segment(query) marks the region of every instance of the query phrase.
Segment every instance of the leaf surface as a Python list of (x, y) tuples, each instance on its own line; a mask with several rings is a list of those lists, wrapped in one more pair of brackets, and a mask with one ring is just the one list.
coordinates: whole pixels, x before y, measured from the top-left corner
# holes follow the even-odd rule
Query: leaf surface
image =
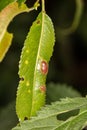
[[(53, 105), (48, 105), (45, 107), (43, 107), (41, 111), (40, 110), (37, 117), (34, 117), (30, 119), (32, 120), (28, 120), (20, 123), (20, 126), (18, 126), (12, 129), (13, 130), (25, 130), (23, 129), (30, 130), (82, 130), (82, 129), (87, 123), (87, 98), (68, 98), (64, 99), (61, 99), (61, 101), (58, 101), (52, 104)], [(79, 113), (75, 116), (73, 116), (64, 121), (62, 120), (57, 119), (58, 115), (63, 114), (70, 111), (79, 109), (79, 110), (85, 107), (85, 110), (83, 111), (79, 111)]]
[(52, 55), (55, 38), (54, 34), (54, 30), (52, 22), (50, 18), (43, 12), (41, 12), (34, 23), (33, 24), (28, 35), (26, 40), (25, 41), (24, 47), (22, 51), (19, 67), (19, 75), (21, 80), (20, 81), (17, 94), (16, 109), (18, 116), (20, 120), (24, 120), (26, 118), (30, 118), (31, 116), (36, 114), (37, 110), (39, 110), (41, 106), (43, 106), (45, 102), (45, 94), (46, 84), (45, 86), (47, 71), (48, 73), (48, 65), (50, 58)]

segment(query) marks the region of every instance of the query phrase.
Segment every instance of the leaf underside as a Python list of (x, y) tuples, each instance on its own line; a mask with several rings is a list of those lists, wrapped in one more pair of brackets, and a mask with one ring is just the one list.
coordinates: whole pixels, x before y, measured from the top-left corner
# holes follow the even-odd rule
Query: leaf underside
[[(51, 56), (52, 56), (53, 48), (55, 39), (54, 36), (54, 31), (52, 22), (50, 18), (43, 12), (41, 13), (40, 13), (36, 20), (33, 24), (28, 35), (26, 40), (25, 41), (24, 47), (22, 51), (21, 57), (19, 65), (19, 75), (21, 80), (20, 80), (18, 88), (17, 95), (16, 108), (17, 114), (20, 120), (25, 120), (23, 119), (28, 118), (28, 120), (31, 116), (36, 114), (36, 113), (40, 108), (42, 106), (45, 104), (45, 92), (43, 86), (45, 86), (46, 78), (46, 74), (42, 74), (40, 69), (41, 65), (41, 62), (44, 61), (48, 64), (49, 61)], [(42, 90), (40, 89), (43, 88)]]

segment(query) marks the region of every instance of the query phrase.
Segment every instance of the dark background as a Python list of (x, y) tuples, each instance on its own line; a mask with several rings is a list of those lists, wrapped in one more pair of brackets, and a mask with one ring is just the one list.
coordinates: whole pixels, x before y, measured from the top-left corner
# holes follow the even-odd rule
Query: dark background
[[(46, 11), (47, 13), (51, 18), (54, 24), (55, 31), (56, 37), (56, 41), (54, 49), (54, 52), (52, 57), (50, 63), (49, 71), (47, 79), (47, 83), (53, 82), (56, 83), (61, 83), (61, 84), (65, 83), (68, 85), (73, 86), (73, 88), (80, 92), (83, 97), (87, 94), (87, 1), (83, 0), (84, 4), (84, 8), (80, 22), (76, 30), (72, 33), (64, 37), (63, 35), (59, 36), (59, 28), (62, 28), (61, 29), (70, 27), (71, 23), (72, 23), (76, 8), (75, 0), (46, 0)], [(15, 17), (8, 27), (8, 31), (13, 33), (14, 35), (13, 41), (11, 46), (3, 61), (0, 64), (0, 110), (1, 115), (0, 116), (0, 120), (1, 124), (0, 125), (0, 129), (5, 130), (10, 130), (10, 127), (16, 125), (16, 120), (15, 114), (10, 115), (12, 117), (9, 117), (10, 111), (11, 107), (14, 112), (15, 110), (15, 105), (16, 92), (19, 80), (18, 73), (18, 66), (22, 47), (27, 34), (32, 23), (36, 18), (41, 9), (40, 7), (37, 11), (33, 11), (29, 13), (23, 13)], [(31, 7), (35, 1), (36, 0), (27, 0), (27, 5)], [(10, 106), (10, 108), (8, 104), (12, 104)]]

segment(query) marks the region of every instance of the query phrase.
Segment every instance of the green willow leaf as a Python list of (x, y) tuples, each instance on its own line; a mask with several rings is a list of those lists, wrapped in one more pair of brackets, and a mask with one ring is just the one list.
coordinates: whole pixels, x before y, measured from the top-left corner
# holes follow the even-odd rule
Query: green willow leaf
[(7, 32), (7, 28), (12, 19), (17, 15), (23, 12), (28, 12), (34, 9), (37, 9), (35, 8), (39, 5), (37, 3), (36, 7), (28, 8), (25, 4), (21, 4), (21, 7), (20, 5), (19, 7), (17, 2), (14, 2), (10, 4), (3, 9), (0, 13), (0, 63), (2, 61), (11, 43), (12, 39), (12, 34), (11, 34)]
[(46, 84), (45, 86), (47, 71), (48, 73), (48, 63), (52, 55), (55, 38), (54, 34), (54, 30), (53, 25), (51, 19), (44, 13), (46, 12), (41, 12), (32, 26), (25, 42), (24, 47), (22, 51), (19, 67), (19, 72), (20, 80), (18, 89), (17, 93), (16, 108), (17, 114), (20, 120), (24, 120), (25, 118), (29, 118), (34, 115), (35, 115), (38, 110), (45, 104), (45, 98)]

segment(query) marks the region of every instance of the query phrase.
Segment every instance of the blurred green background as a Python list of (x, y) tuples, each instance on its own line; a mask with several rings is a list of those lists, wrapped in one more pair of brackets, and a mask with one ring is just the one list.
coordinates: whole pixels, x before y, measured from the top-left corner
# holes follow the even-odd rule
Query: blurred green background
[[(58, 100), (60, 97), (64, 97), (68, 96), (73, 97), (82, 95), (84, 97), (87, 93), (87, 1), (83, 0), (84, 4), (84, 8), (82, 14), (80, 22), (77, 29), (73, 32), (70, 34), (66, 36), (67, 35), (60, 34), (60, 29), (62, 29), (67, 28), (71, 26), (76, 9), (76, 5), (75, 0), (56, 0), (52, 1), (50, 0), (46, 0), (46, 10), (47, 14), (51, 17), (54, 24), (55, 31), (56, 37), (56, 41), (54, 49), (54, 52), (50, 62), (49, 71), (47, 79), (48, 88), (47, 95), (47, 103)], [(33, 11), (29, 13), (24, 13), (19, 15), (15, 17), (8, 27), (8, 31), (13, 33), (14, 35), (13, 42), (11, 46), (2, 63), (0, 63), (0, 115), (0, 130), (9, 130), (17, 124), (18, 120), (15, 113), (15, 106), (16, 92), (18, 84), (19, 79), (18, 74), (18, 66), (22, 47), (27, 34), (32, 23), (36, 18), (41, 9), (40, 7), (37, 11)], [(36, 0), (27, 0), (27, 5), (31, 7), (35, 1)], [(72, 88), (78, 91), (73, 94), (72, 93)], [(69, 90), (69, 91), (65, 93), (65, 89)], [(61, 84), (63, 85), (57, 85), (57, 83)], [(51, 89), (49, 89), (49, 86), (51, 86)], [(67, 88), (66, 85), (70, 86)], [(52, 83), (49, 85), (50, 81)], [(66, 88), (62, 87), (65, 85), (65, 87)], [(59, 89), (56, 88), (59, 86)]]

